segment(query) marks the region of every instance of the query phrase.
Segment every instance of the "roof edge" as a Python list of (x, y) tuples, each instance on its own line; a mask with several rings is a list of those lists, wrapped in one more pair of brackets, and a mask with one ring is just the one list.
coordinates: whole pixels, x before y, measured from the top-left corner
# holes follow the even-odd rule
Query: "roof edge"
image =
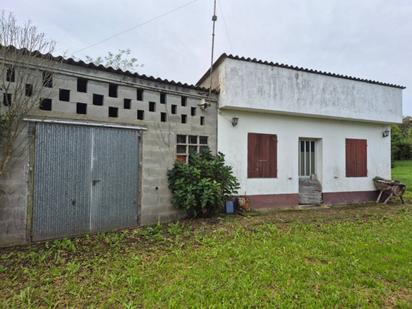
[[(266, 65), (282, 68), (305, 72), (315, 74), (323, 75), (338, 78), (374, 84), (401, 89), (406, 89), (406, 87), (399, 85), (390, 83), (367, 79), (351, 76), (329, 72), (300, 67), (286, 64), (261, 60), (254, 58), (248, 58), (230, 54), (223, 53), (214, 63), (212, 67), (214, 69), (220, 65), (223, 61), (223, 60), (227, 58), (235, 60), (248, 62)], [(206, 72), (199, 80), (196, 84), (198, 86), (209, 76), (210, 68)]]
[[(226, 53), (224, 53), (220, 55), (218, 59), (214, 62), (212, 66), (212, 70), (213, 70), (221, 64), (225, 59), (229, 57)], [(210, 72), (211, 68), (209, 68), (202, 76), (198, 81), (196, 84), (196, 86), (198, 86), (208, 77), (209, 77)]]
[(20, 52), (24, 54), (44, 59), (60, 62), (64, 64), (73, 65), (85, 68), (93, 69), (105, 72), (128, 76), (128, 77), (137, 78), (150, 81), (163, 83), (184, 88), (207, 92), (210, 89), (195, 85), (172, 80), (164, 79), (157, 77), (147, 75), (129, 71), (124, 71), (120, 69), (114, 69), (112, 66), (106, 67), (102, 65), (97, 65), (93, 63), (87, 63), (82, 60), (77, 60), (71, 57), (65, 58), (62, 56), (54, 56), (50, 53), (44, 54), (37, 50), (33, 51), (23, 48), (19, 49), (11, 45), (7, 46), (0, 46), (0, 49), (4, 48), (9, 49)]

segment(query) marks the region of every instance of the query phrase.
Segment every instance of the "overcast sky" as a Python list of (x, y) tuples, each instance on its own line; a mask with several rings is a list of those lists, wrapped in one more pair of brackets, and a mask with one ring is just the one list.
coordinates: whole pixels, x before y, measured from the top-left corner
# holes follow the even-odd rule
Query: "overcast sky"
[[(216, 56), (223, 52), (360, 77), (404, 85), (410, 89), (404, 90), (404, 115), (412, 115), (412, 0), (218, 0), (216, 47)], [(105, 55), (109, 51), (129, 48), (143, 66), (138, 72), (194, 84), (208, 68), (210, 57), (211, 18), (214, 0), (197, 0), (189, 5), (161, 18), (118, 36), (103, 43), (75, 54), (76, 57)], [(23, 22), (29, 19), (57, 42), (58, 51), (71, 55), (76, 51), (191, 1), (189, 0), (118, 0), (114, 1), (80, 0), (57, 1), (53, 0), (2, 0), (2, 8), (14, 12), (19, 21)]]

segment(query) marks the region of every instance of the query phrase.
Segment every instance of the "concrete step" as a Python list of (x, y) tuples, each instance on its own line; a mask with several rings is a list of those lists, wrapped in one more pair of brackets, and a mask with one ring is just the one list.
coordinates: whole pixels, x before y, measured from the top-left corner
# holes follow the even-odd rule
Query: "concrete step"
[(316, 179), (300, 179), (299, 182), (299, 202), (300, 204), (311, 205), (318, 205), (322, 204), (322, 190), (320, 182)]

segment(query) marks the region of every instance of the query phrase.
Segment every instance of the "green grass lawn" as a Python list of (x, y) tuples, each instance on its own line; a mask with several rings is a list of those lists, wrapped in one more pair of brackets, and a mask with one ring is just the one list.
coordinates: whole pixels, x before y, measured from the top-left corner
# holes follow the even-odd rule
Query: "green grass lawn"
[(392, 179), (401, 181), (401, 182), (406, 184), (407, 186), (407, 190), (405, 194), (406, 199), (411, 200), (412, 202), (412, 160), (407, 160), (403, 161), (395, 161), (392, 170)]
[(412, 300), (412, 205), (389, 204), (385, 206), (367, 205), (330, 209), (274, 212), (252, 217), (234, 216), (161, 225), (114, 233), (109, 233), (68, 240), (55, 241), (24, 248), (12, 248), (0, 250), (0, 307), (28, 308), (33, 307), (108, 307), (112, 308), (159, 307), (310, 307), (392, 307), (411, 308)]

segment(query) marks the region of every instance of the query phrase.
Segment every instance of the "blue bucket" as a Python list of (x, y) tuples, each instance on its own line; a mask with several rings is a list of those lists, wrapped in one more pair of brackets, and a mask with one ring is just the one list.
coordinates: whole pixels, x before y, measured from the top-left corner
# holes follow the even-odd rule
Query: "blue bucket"
[(232, 201), (226, 201), (225, 206), (225, 212), (228, 214), (233, 214), (234, 212), (234, 202)]

